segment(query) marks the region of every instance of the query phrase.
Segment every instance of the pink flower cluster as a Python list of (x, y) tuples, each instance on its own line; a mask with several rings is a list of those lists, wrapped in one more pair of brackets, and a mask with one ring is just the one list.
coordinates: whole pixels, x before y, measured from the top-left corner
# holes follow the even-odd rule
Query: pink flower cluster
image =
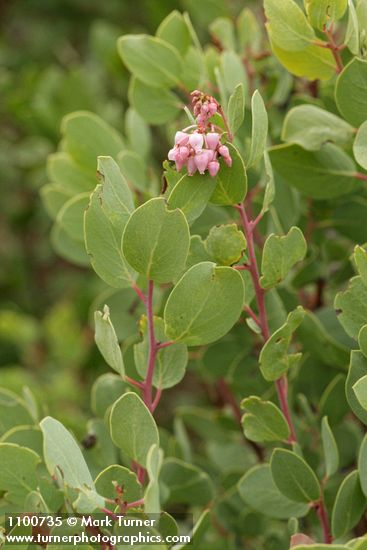
[(228, 147), (221, 143), (219, 134), (215, 132), (210, 132), (203, 134), (197, 130), (190, 134), (182, 131), (177, 132), (175, 138), (175, 147), (168, 152), (168, 159), (175, 162), (177, 171), (181, 171), (185, 165), (187, 169), (188, 175), (193, 175), (197, 170), (201, 175), (207, 170), (212, 177), (215, 177), (219, 171), (220, 165), (217, 159), (219, 154), (228, 166), (232, 166), (232, 159), (230, 155)]
[(221, 143), (221, 135), (213, 130), (213, 125), (209, 123), (209, 119), (218, 112), (218, 103), (212, 96), (208, 96), (201, 92), (197, 90), (191, 93), (192, 99), (193, 109), (197, 125), (195, 130), (190, 134), (185, 131), (180, 131), (175, 134), (175, 144), (168, 154), (168, 159), (175, 162), (177, 171), (181, 171), (185, 165), (187, 169), (188, 175), (192, 175), (197, 171), (203, 175), (207, 169), (212, 178), (216, 176), (220, 167), (218, 160), (218, 155), (222, 157), (224, 161), (228, 166), (232, 166), (232, 159), (227, 146)]

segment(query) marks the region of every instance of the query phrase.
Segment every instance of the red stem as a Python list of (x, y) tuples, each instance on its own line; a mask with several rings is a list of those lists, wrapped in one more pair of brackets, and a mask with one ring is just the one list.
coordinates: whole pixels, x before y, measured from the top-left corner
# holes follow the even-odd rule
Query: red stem
[(152, 412), (154, 412), (159, 403), (162, 393), (162, 389), (158, 388), (156, 392), (156, 394), (152, 404)]
[[(260, 279), (255, 252), (253, 231), (256, 226), (253, 221), (248, 220), (244, 205), (243, 203), (235, 207), (239, 212), (247, 241), (250, 272), (254, 287), (259, 313), (259, 325), (265, 342), (269, 339), (270, 334), (265, 304), (265, 293), (260, 284)], [(290, 432), (288, 443), (295, 443), (297, 440), (288, 402), (288, 383), (287, 376), (285, 374), (275, 382), (280, 406), (288, 424)], [(324, 542), (328, 544), (332, 544), (332, 535), (331, 537), (328, 515), (322, 499), (317, 505), (317, 512), (324, 534)]]
[(152, 390), (155, 361), (157, 353), (157, 345), (155, 337), (153, 309), (153, 302), (154, 282), (150, 280), (148, 284), (148, 293), (146, 306), (148, 326), (149, 348), (149, 354), (147, 372), (144, 384), (144, 401), (149, 410), (152, 411)]
[(261, 324), (260, 321), (257, 316), (249, 306), (245, 305), (244, 307), (244, 311), (254, 320), (257, 325), (261, 328)]
[[(158, 343), (155, 338), (154, 319), (153, 304), (154, 282), (149, 279), (148, 286), (148, 292), (146, 297), (136, 284), (132, 287), (144, 303), (146, 308), (148, 327), (149, 352), (146, 376), (144, 382), (139, 382), (129, 377), (125, 377), (125, 380), (129, 383), (143, 390), (143, 399), (145, 404), (151, 413), (153, 413), (158, 404), (163, 390), (157, 390), (154, 400), (152, 398), (153, 379), (156, 357), (159, 349), (164, 348), (172, 344), (172, 341), (162, 343)], [(137, 474), (138, 479), (141, 484), (144, 484), (146, 472), (143, 466), (136, 463), (133, 463), (133, 467)]]
[[(259, 325), (265, 343), (269, 339), (270, 334), (265, 304), (265, 293), (260, 284), (260, 277), (255, 252), (253, 232), (255, 225), (252, 221), (248, 220), (244, 205), (242, 202), (237, 208), (239, 212), (247, 241), (249, 262), (248, 263), (251, 276), (254, 288), (259, 314)], [(288, 395), (286, 377), (284, 376), (275, 382), (277, 392), (280, 405), (289, 427), (290, 435), (288, 442), (292, 443), (296, 441), (296, 435), (292, 420), (288, 402)]]
[(144, 484), (146, 471), (145, 468), (139, 465), (137, 465), (137, 470), (136, 472), (139, 483), (142, 485)]
[(135, 380), (130, 377), (125, 375), (124, 378), (125, 381), (130, 384), (134, 386), (140, 388), (138, 389), (143, 389), (143, 384), (140, 382)]
[(330, 528), (328, 516), (323, 500), (322, 500), (318, 503), (317, 508), (317, 514), (319, 518), (320, 522), (322, 526), (324, 538), (324, 542), (327, 544), (331, 544), (333, 540), (330, 530)]
[(242, 264), (231, 266), (235, 269), (239, 271), (244, 270), (245, 270), (249, 271), (250, 269), (249, 265), (245, 263), (246, 264)]
[(132, 502), (126, 504), (126, 509), (135, 508), (133, 507), (138, 507), (144, 504), (144, 498), (143, 498), (136, 501)]
[(324, 32), (329, 42), (328, 41), (328, 46), (333, 56), (336, 63), (336, 70), (337, 74), (340, 74), (343, 70), (344, 68), (342, 60), (340, 54), (340, 49), (338, 45), (336, 43), (333, 35), (332, 30), (333, 29), (329, 30), (325, 27)]
[(367, 175), (360, 172), (355, 172), (357, 173), (353, 174), (353, 177), (362, 181), (367, 181)]
[(255, 252), (253, 234), (253, 226), (252, 222), (248, 220), (243, 203), (241, 203), (238, 207), (242, 223), (247, 241), (249, 262), (248, 263), (250, 272), (254, 287), (256, 299), (259, 311), (259, 319), (263, 337), (265, 342), (269, 339), (270, 335), (265, 306), (265, 295), (263, 290), (260, 285), (260, 278), (257, 263)]
[(288, 439), (288, 443), (292, 444), (296, 442), (296, 436), (288, 404), (288, 380), (285, 374), (275, 382), (276, 387), (279, 401), (284, 415), (287, 421), (288, 425), (290, 429), (290, 436)]
[(146, 303), (146, 297), (145, 295), (139, 287), (134, 283), (133, 282), (132, 287), (133, 289), (144, 304)]
[(156, 347), (158, 351), (165, 348), (170, 346), (174, 344), (175, 343), (172, 339), (172, 341), (162, 342), (156, 343)]

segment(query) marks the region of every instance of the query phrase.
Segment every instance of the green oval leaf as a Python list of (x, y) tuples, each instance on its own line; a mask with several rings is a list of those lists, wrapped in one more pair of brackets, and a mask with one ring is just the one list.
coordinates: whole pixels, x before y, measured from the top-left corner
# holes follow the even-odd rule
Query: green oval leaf
[(249, 153), (246, 159), (246, 166), (250, 167), (258, 162), (263, 157), (266, 146), (268, 131), (268, 117), (264, 102), (258, 90), (256, 90), (253, 95), (251, 101), (252, 122), (251, 145)]
[(357, 382), (353, 385), (353, 389), (359, 403), (361, 405), (363, 409), (367, 411), (367, 375), (366, 375), (361, 378), (357, 380)]
[(320, 500), (321, 492), (319, 482), (315, 474), (308, 464), (300, 457), (292, 451), (281, 449), (275, 449), (272, 455), (270, 465), (273, 479), (280, 492), (290, 499), (296, 502), (313, 502)]
[(322, 31), (324, 30), (324, 26), (342, 18), (347, 8), (348, 0), (335, 0), (331, 3), (330, 0), (306, 0), (306, 9), (308, 17), (312, 26)]
[(121, 172), (117, 163), (110, 157), (98, 157), (97, 171), (102, 185), (100, 198), (102, 208), (110, 222), (121, 234), (131, 214), (135, 209), (132, 195), (129, 187)]
[(319, 200), (334, 198), (348, 193), (360, 187), (359, 182), (353, 178), (357, 168), (352, 159), (342, 150), (332, 144), (326, 144), (318, 151), (307, 151), (296, 145), (283, 145), (274, 147), (268, 152), (274, 169), (291, 187), (294, 187), (306, 196)]
[(144, 508), (147, 514), (158, 514), (161, 512), (160, 499), (160, 486), (159, 481), (160, 473), (163, 461), (163, 451), (156, 445), (152, 445), (147, 456), (147, 470), (149, 478), (149, 483), (145, 491), (144, 498)]
[(111, 465), (100, 472), (95, 480), (96, 491), (106, 499), (111, 499), (113, 500), (117, 497), (116, 484), (123, 489), (123, 500), (129, 502), (134, 502), (142, 498), (142, 488), (137, 478), (136, 474), (127, 468), (119, 465)]
[(335, 298), (334, 305), (338, 315), (338, 319), (349, 336), (357, 340), (360, 329), (366, 324), (367, 316), (367, 286), (365, 285), (361, 276), (355, 276), (350, 281), (347, 290), (338, 293)]
[(146, 466), (147, 455), (151, 446), (155, 445), (159, 446), (159, 436), (156, 424), (151, 414), (146, 406), (138, 395), (132, 392), (128, 392), (118, 399), (113, 405), (110, 416), (110, 430), (112, 441), (131, 459), (135, 461), (142, 466)]
[(64, 232), (68, 235), (70, 239), (83, 242), (83, 224), (84, 214), (89, 202), (90, 193), (81, 193), (67, 200), (58, 212), (56, 220), (57, 223)]
[(40, 461), (40, 457), (35, 452), (30, 449), (9, 443), (0, 443), (0, 461), (1, 465), (0, 472), (0, 491), (6, 493), (5, 498), (9, 503), (16, 504), (21, 507), (24, 506), (26, 496), (32, 491), (37, 489), (38, 484), (37, 467)]
[(360, 246), (356, 246), (354, 250), (354, 259), (358, 272), (362, 279), (363, 283), (367, 286), (367, 254), (366, 250), (362, 247)]
[(40, 426), (43, 433), (44, 441), (44, 457), (47, 468), (51, 476), (56, 476), (60, 483), (72, 489), (78, 489), (79, 495), (76, 502), (74, 503), (78, 511), (91, 511), (104, 506), (104, 499), (97, 494), (95, 488), (93, 480), (80, 448), (71, 434), (60, 422), (51, 417), (46, 417), (41, 421)]
[(230, 143), (227, 143), (232, 159), (232, 167), (227, 166), (222, 160), (216, 180), (216, 186), (213, 194), (210, 200), (212, 203), (222, 205), (231, 205), (239, 203), (245, 198), (247, 191), (247, 178), (245, 166), (241, 156), (237, 149)]
[(242, 418), (242, 424), (245, 435), (249, 440), (257, 442), (268, 441), (276, 441), (287, 440), (290, 433), (288, 424), (283, 414), (275, 404), (269, 401), (263, 401), (258, 397), (252, 396), (242, 400), (241, 407), (247, 411)]
[(361, 350), (364, 356), (367, 357), (367, 325), (364, 325), (360, 330), (359, 334), (358, 335), (358, 342)]
[(95, 415), (101, 418), (105, 418), (107, 412), (111, 406), (126, 390), (126, 386), (121, 377), (109, 372), (98, 377), (92, 386), (91, 395), (91, 408), (94, 414)]
[(121, 351), (115, 331), (110, 318), (108, 306), (104, 306), (103, 314), (101, 311), (96, 311), (94, 315), (95, 325), (95, 340), (98, 347), (107, 364), (122, 376), (124, 376), (124, 365)]
[(125, 228), (123, 239), (123, 249), (126, 259), (134, 269), (148, 278), (158, 283), (165, 283), (173, 281), (181, 274), (185, 266), (190, 244), (190, 238), (188, 226), (185, 216), (180, 210), (168, 210), (164, 198), (159, 197), (149, 200), (137, 209), (131, 216)]
[(239, 129), (244, 121), (245, 111), (245, 91), (243, 83), (239, 83), (235, 88), (229, 99), (228, 104), (227, 110), (228, 114), (228, 121), (232, 134), (236, 134)]
[(367, 496), (367, 435), (365, 435), (360, 448), (358, 459), (358, 469), (361, 487), (364, 495)]
[(156, 35), (159, 38), (172, 45), (183, 55), (185, 54), (191, 42), (191, 38), (189, 30), (184, 17), (176, 10), (174, 10), (166, 17), (162, 21), (157, 30)]
[(338, 470), (339, 462), (339, 454), (337, 445), (335, 439), (334, 435), (330, 427), (327, 416), (322, 419), (321, 428), (321, 432), (322, 442), (325, 460), (326, 470), (326, 476), (329, 477), (333, 475)]
[(145, 162), (141, 155), (133, 151), (126, 150), (118, 155), (118, 164), (124, 177), (131, 187), (144, 192), (148, 190), (150, 182), (147, 175)]
[(114, 227), (105, 212), (102, 206), (101, 199), (103, 191), (102, 186), (99, 185), (91, 196), (89, 205), (85, 213), (84, 220), (84, 225), (85, 245), (92, 265), (97, 274), (108, 284), (113, 287), (122, 288), (129, 286), (134, 282), (134, 273), (127, 263), (122, 252), (121, 241), (122, 233), (120, 228)]
[(182, 59), (176, 49), (170, 44), (159, 38), (146, 35), (124, 35), (118, 39), (117, 47), (118, 51), (124, 63), (132, 74), (147, 85), (155, 87), (172, 87), (178, 84), (182, 71)]
[(283, 49), (271, 40), (272, 49), (275, 55), (285, 68), (291, 73), (297, 76), (304, 77), (310, 80), (319, 79), (323, 81), (331, 78), (335, 75), (336, 65), (335, 60), (330, 50), (326, 48), (311, 44), (302, 50), (296, 51), (290, 51)]
[(362, 494), (358, 473), (358, 471), (353, 471), (345, 478), (340, 486), (336, 496), (332, 514), (331, 527), (332, 525), (332, 533), (335, 538), (339, 538), (343, 536), (352, 529), (357, 524), (361, 517), (365, 507), (366, 499), (363, 493)]
[(326, 142), (332, 142), (338, 145), (343, 145), (347, 144), (353, 139), (354, 133), (354, 128), (338, 116), (314, 105), (300, 105), (292, 109), (288, 112), (284, 121), (282, 132), (282, 140), (288, 143), (298, 144), (303, 148), (310, 151), (315, 151), (320, 149)]
[(207, 205), (213, 193), (216, 186), (216, 178), (211, 177), (209, 174), (201, 175), (197, 173), (195, 175), (189, 176), (185, 174), (174, 187), (167, 200), (168, 207), (171, 209), (179, 208), (185, 215), (190, 226), (202, 213)]
[(194, 465), (188, 464), (176, 458), (167, 458), (163, 464), (160, 478), (162, 483), (166, 485), (168, 489), (168, 503), (179, 503), (188, 504), (196, 506), (204, 506), (213, 498), (213, 487), (210, 479), (207, 473)]
[(189, 345), (201, 345), (213, 342), (228, 332), (240, 316), (244, 300), (244, 288), (243, 281), (238, 272), (229, 267), (218, 267), (212, 262), (202, 262), (189, 269), (179, 281), (171, 292), (165, 308), (164, 315), (166, 334), (174, 340), (181, 341)]
[(97, 157), (103, 155), (108, 155), (116, 158), (118, 153), (125, 147), (122, 139), (118, 132), (95, 114), (85, 111), (77, 111), (68, 115), (63, 119), (61, 129), (64, 136), (64, 142), (66, 150), (77, 163), (82, 165), (83, 167), (95, 173), (97, 165)]
[(275, 484), (272, 475), (270, 466), (266, 464), (253, 467), (242, 477), (238, 483), (238, 490), (241, 497), (249, 506), (258, 512), (274, 519), (287, 519), (291, 517), (302, 517), (308, 514), (309, 508), (308, 504), (300, 503), (296, 503), (285, 496), (281, 493)]
[[(363, 354), (360, 351), (352, 350), (348, 374), (346, 384), (346, 396), (350, 407), (355, 415), (367, 426), (367, 411), (361, 404), (356, 394), (355, 388), (358, 381), (367, 375), (367, 360)], [(362, 399), (361, 391), (359, 391), (360, 396)]]
[(260, 279), (261, 286), (266, 289), (275, 286), (285, 279), (292, 267), (297, 263), (303, 260), (307, 252), (307, 244), (302, 232), (298, 227), (292, 227), (286, 236), (279, 236), (272, 234), (267, 238), (264, 246), (261, 267), (262, 275)]
[(57, 254), (66, 260), (78, 265), (85, 267), (86, 266), (90, 266), (90, 260), (87, 254), (85, 243), (77, 239), (71, 238), (67, 232), (62, 227), (55, 223), (51, 232), (50, 238), (52, 246)]
[(76, 194), (88, 191), (92, 191), (95, 186), (95, 173), (76, 163), (70, 155), (64, 152), (58, 152), (48, 156), (47, 162), (47, 169), (48, 175), (51, 181), (60, 185), (66, 191)]
[(357, 132), (353, 146), (353, 151), (355, 159), (362, 168), (367, 169), (367, 121), (360, 126)]
[(130, 103), (145, 121), (153, 125), (160, 125), (165, 124), (176, 118), (183, 108), (183, 104), (179, 97), (169, 90), (164, 88), (156, 88), (145, 84), (136, 78), (132, 78), (130, 82), (128, 94)]
[(225, 225), (219, 225), (212, 227), (206, 240), (205, 241), (205, 247), (210, 256), (217, 264), (231, 266), (240, 260), (247, 246), (247, 243), (243, 232), (239, 230), (236, 224), (227, 224)]
[(42, 200), (44, 206), (48, 214), (51, 218), (55, 220), (60, 210), (63, 206), (72, 196), (72, 192), (65, 190), (61, 185), (57, 184), (46, 184), (41, 188), (40, 193)]
[(290, 312), (284, 324), (272, 334), (263, 347), (260, 354), (259, 360), (261, 372), (267, 381), (274, 381), (281, 377), (288, 369), (297, 364), (301, 357), (301, 353), (288, 354), (288, 349), (290, 345), (293, 334), (301, 323), (305, 314), (305, 310), (299, 305), (296, 310)]
[(335, 97), (338, 109), (344, 118), (355, 127), (359, 127), (367, 118), (367, 98), (365, 92), (367, 84), (367, 61), (356, 57), (351, 60), (338, 77), (335, 90)]
[(315, 33), (308, 21), (304, 13), (294, 0), (265, 0), (264, 4), (266, 17), (268, 21), (267, 26), (269, 35), (275, 44), (287, 51), (297, 51), (302, 50), (308, 46), (315, 38)]

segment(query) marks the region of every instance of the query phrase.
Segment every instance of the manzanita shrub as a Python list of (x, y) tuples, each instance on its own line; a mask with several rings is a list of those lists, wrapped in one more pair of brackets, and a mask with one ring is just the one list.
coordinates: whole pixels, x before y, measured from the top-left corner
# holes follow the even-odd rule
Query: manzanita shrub
[(333, 548), (362, 550), (367, 548), (366, 526), (367, 492), (367, 349), (367, 59), (367, 0), (267, 0), (253, 9), (245, 7), (236, 20), (217, 18), (210, 25), (211, 42), (203, 47), (188, 16), (175, 11), (162, 21), (155, 35), (123, 35), (117, 42), (118, 53), (131, 74), (124, 136), (91, 112), (75, 112), (63, 119), (61, 148), (48, 159), (49, 184), (42, 189), (43, 202), (54, 221), (51, 240), (59, 255), (80, 266), (92, 266), (97, 276), (94, 320), (96, 345), (113, 373), (103, 374), (92, 386), (92, 416), (82, 450), (70, 432), (55, 418), (42, 418), (29, 391), (21, 398), (3, 389), (1, 396), (0, 486), (3, 510), (18, 512), (123, 512), (163, 513), (158, 529), (162, 535), (177, 533), (176, 513), (194, 517), (193, 548), (272, 550)]

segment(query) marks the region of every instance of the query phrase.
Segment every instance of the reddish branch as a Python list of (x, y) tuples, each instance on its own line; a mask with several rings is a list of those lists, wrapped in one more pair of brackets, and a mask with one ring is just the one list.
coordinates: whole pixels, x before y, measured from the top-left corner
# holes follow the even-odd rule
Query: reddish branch
[[(259, 273), (255, 251), (253, 231), (256, 226), (256, 220), (252, 221), (248, 219), (243, 203), (235, 207), (239, 212), (241, 219), (248, 246), (248, 255), (249, 259), (247, 263), (254, 287), (259, 316), (256, 320), (261, 330), (262, 337), (265, 343), (269, 339), (270, 334), (265, 303), (265, 293), (260, 284), (260, 280)], [(288, 400), (288, 380), (286, 375), (284, 375), (275, 382), (277, 392), (280, 406), (289, 427), (290, 435), (288, 443), (292, 444), (296, 442), (297, 438), (291, 416)], [(315, 508), (323, 530), (324, 538), (324, 543), (331, 544), (332, 540), (330, 529), (328, 515), (322, 498), (319, 502), (315, 503)], [(254, 314), (250, 308), (246, 308), (248, 313), (254, 319)]]
[(344, 44), (339, 46), (335, 41), (333, 30), (332, 26), (328, 29), (325, 24), (324, 32), (329, 42), (325, 42), (318, 40), (313, 40), (313, 44), (320, 47), (325, 48), (330, 50), (333, 56), (336, 63), (336, 74), (340, 74), (344, 68), (344, 66), (341, 58), (340, 51), (344, 49), (345, 45)]
[[(255, 226), (254, 222), (248, 219), (243, 202), (237, 208), (240, 214), (242, 224), (247, 241), (248, 251), (248, 260), (249, 270), (252, 280), (254, 288), (259, 315), (258, 322), (264, 342), (268, 340), (270, 336), (267, 314), (265, 306), (265, 293), (260, 284), (260, 277), (255, 252), (253, 231)], [(290, 432), (289, 443), (293, 443), (297, 440), (289, 408), (288, 399), (288, 386), (285, 374), (284, 376), (275, 382), (277, 392), (280, 405), (289, 427)]]
[[(145, 304), (147, 318), (149, 349), (147, 370), (145, 379), (142, 383), (127, 376), (124, 377), (125, 381), (141, 390), (143, 399), (145, 404), (152, 414), (158, 405), (162, 394), (162, 390), (158, 388), (153, 399), (153, 381), (156, 359), (158, 351), (172, 345), (174, 341), (162, 342), (158, 342), (155, 335), (154, 320), (153, 303), (154, 283), (151, 279), (148, 284), (148, 288), (147, 295), (134, 283), (132, 287), (141, 300)], [(137, 475), (139, 483), (144, 484), (146, 472), (144, 467), (134, 462), (132, 466)], [(143, 504), (143, 500), (127, 504), (126, 510), (138, 504)]]
[(153, 309), (153, 299), (154, 283), (150, 280), (148, 284), (148, 293), (146, 307), (148, 327), (149, 349), (149, 354), (147, 372), (145, 380), (143, 384), (144, 390), (144, 401), (149, 410), (152, 411), (152, 391), (154, 370), (157, 351), (157, 343), (155, 337)]
[(367, 181), (367, 175), (363, 173), (358, 172), (354, 174), (353, 173), (353, 177), (362, 181)]
[(324, 538), (324, 542), (327, 544), (331, 544), (333, 540), (330, 529), (329, 521), (327, 512), (323, 500), (322, 500), (316, 505), (317, 514), (319, 518), (323, 531)]
[(341, 47), (339, 47), (336, 43), (333, 35), (332, 28), (331, 29), (327, 29), (325, 25), (324, 33), (328, 39), (328, 46), (335, 60), (336, 64), (336, 71), (338, 74), (341, 73), (344, 67), (343, 64), (340, 54)]

